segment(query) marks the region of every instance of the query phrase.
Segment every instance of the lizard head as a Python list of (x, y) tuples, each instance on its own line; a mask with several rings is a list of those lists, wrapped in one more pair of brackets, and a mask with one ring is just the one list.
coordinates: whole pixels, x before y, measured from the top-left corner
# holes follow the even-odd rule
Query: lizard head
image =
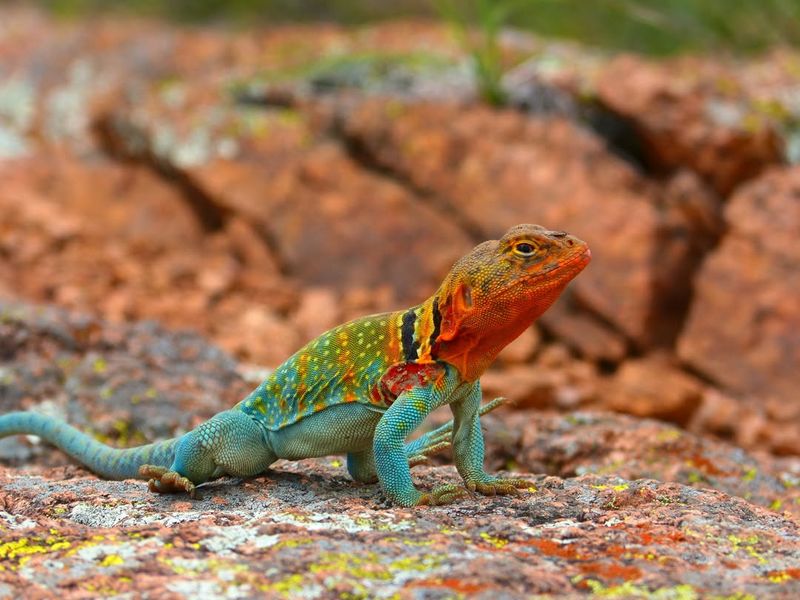
[(436, 358), (454, 364), (466, 380), (476, 380), (494, 359), (501, 349), (517, 337), (554, 302), (569, 282), (589, 263), (591, 254), (585, 242), (564, 232), (552, 231), (538, 225), (523, 224), (512, 227), (499, 239), (484, 242), (457, 261), (431, 301), (434, 315), (439, 314), (439, 333), (433, 348)]

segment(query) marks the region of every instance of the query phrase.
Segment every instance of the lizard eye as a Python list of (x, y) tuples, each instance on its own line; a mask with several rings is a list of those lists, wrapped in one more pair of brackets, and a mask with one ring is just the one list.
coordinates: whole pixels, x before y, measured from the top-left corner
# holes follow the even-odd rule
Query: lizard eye
[(517, 255), (528, 258), (532, 256), (536, 253), (536, 248), (533, 244), (526, 242), (521, 242), (514, 245), (513, 250)]

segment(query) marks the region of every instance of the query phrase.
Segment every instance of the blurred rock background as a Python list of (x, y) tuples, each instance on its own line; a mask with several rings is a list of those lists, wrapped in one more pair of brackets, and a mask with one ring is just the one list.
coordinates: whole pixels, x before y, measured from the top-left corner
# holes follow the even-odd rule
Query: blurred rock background
[[(800, 8), (794, 1), (667, 2), (635, 1), (440, 2), (315, 2), (108, 2), (65, 0), (0, 6), (0, 298), (66, 308), (114, 322), (150, 320), (204, 334), (244, 363), (273, 368), (309, 339), (345, 319), (413, 304), (431, 293), (454, 260), (476, 243), (522, 221), (568, 230), (590, 242), (595, 260), (547, 315), (508, 349), (483, 381), (487, 396), (508, 395), (519, 407), (562, 411), (599, 409), (657, 418), (732, 441), (749, 450), (788, 455), (800, 454), (800, 51)], [(41, 397), (10, 392), (18, 375), (10, 364), (0, 378), (2, 410), (35, 404)], [(180, 414), (214, 412), (216, 399), (196, 407), (184, 398)], [(104, 435), (136, 441), (111, 421), (99, 419)], [(13, 331), (3, 338), (11, 357)]]

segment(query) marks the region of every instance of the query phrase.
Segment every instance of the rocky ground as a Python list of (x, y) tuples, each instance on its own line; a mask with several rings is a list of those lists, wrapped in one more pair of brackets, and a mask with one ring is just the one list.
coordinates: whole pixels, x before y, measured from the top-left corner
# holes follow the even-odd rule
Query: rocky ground
[[(102, 482), (69, 468), (19, 475), (5, 471), (0, 475), (3, 537), (0, 593), (17, 597), (24, 585), (26, 598), (108, 596), (134, 593), (173, 598), (220, 597), (316, 598), (369, 597), (435, 598), (474, 597), (530, 598), (532, 594), (576, 595), (582, 593), (619, 597), (696, 598), (701, 597), (795, 597), (800, 591), (800, 533), (796, 522), (721, 492), (643, 479), (632, 481), (607, 476), (564, 479), (540, 475), (531, 478), (531, 489), (516, 498), (476, 498), (448, 507), (388, 510), (374, 486), (353, 485), (338, 464), (316, 460), (280, 466), (274, 474), (236, 486), (213, 485), (197, 501), (149, 496), (142, 482)], [(416, 468), (417, 479), (427, 486), (452, 480), (457, 476), (453, 468)]]
[[(467, 59), (445, 26), (398, 21), (368, 27), (300, 26), (238, 32), (124, 20), (59, 24), (31, 10), (0, 10), (0, 334), (0, 411), (33, 407), (59, 414), (114, 444), (129, 445), (178, 433), (237, 400), (267, 368), (276, 366), (304, 341), (347, 318), (418, 302), (432, 291), (455, 257), (517, 222), (537, 222), (569, 231), (589, 241), (595, 259), (559, 303), (505, 352), (483, 381), (487, 395), (507, 395), (518, 408), (485, 419), (493, 467), (536, 473), (536, 491), (519, 499), (466, 501), (454, 512), (384, 511), (376, 489), (348, 485), (325, 460), (281, 467), (284, 473), (236, 490), (222, 486), (197, 505), (145, 498), (140, 484), (98, 482), (38, 445), (9, 441), (0, 444), (6, 521), (0, 558), (7, 586), (30, 582), (76, 595), (142, 586), (179, 595), (188, 581), (236, 596), (275, 584), (274, 595), (305, 586), (318, 592), (373, 595), (378, 587), (420, 597), (494, 593), (504, 577), (508, 589), (628, 595), (663, 589), (663, 597), (743, 592), (789, 596), (798, 571), (795, 525), (800, 446), (800, 269), (800, 74), (800, 54), (782, 50), (748, 61), (691, 57), (654, 62), (509, 34), (502, 39), (511, 107), (496, 110), (477, 103)], [(337, 505), (368, 516), (360, 531), (337, 519)], [(501, 578), (473, 582), (465, 574), (486, 561)], [(159, 528), (173, 525), (194, 545), (167, 541)], [(88, 550), (93, 535), (106, 536), (97, 546), (127, 543), (126, 550)], [(422, 470), (426, 483), (453, 476), (451, 470)], [(662, 529), (635, 537), (639, 522)], [(295, 580), (289, 558), (308, 567)], [(16, 478), (33, 465), (42, 479)], [(388, 529), (373, 526), (382, 514)]]
[[(247, 482), (224, 480), (202, 487), (199, 499), (152, 496), (142, 481), (105, 482), (90, 475), (47, 446), (13, 437), (0, 441), (0, 594), (33, 598), (138, 595), (197, 598), (198, 593), (222, 597), (398, 597), (419, 598), (484, 597), (525, 598), (534, 593), (564, 595), (589, 593), (618, 597), (651, 595), (658, 598), (737, 597), (791, 597), (800, 592), (799, 460), (751, 456), (740, 449), (654, 421), (601, 413), (556, 414), (530, 410), (497, 412), (485, 418), (490, 467), (528, 474), (532, 487), (517, 498), (468, 498), (448, 507), (405, 509), (391, 508), (377, 486), (352, 483), (339, 458), (277, 463), (268, 475)], [(172, 333), (153, 324), (115, 325), (58, 310), (1, 304), (0, 347), (4, 348), (0, 410), (15, 408), (29, 398), (48, 398), (37, 408), (66, 418), (101, 437), (104, 430), (115, 430), (110, 443), (125, 445), (176, 434), (230, 404), (225, 399), (248, 387), (229, 357), (194, 334)], [(453, 466), (415, 468), (414, 475), (423, 488), (458, 479)]]

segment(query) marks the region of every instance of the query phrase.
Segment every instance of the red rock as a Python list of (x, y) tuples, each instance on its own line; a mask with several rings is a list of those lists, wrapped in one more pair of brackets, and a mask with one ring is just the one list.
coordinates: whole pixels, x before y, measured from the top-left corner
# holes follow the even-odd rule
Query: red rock
[[(617, 415), (544, 415), (536, 411), (495, 413), (485, 417), (490, 463), (503, 459), (502, 443), (518, 465), (543, 474), (515, 473), (531, 480), (532, 488), (515, 497), (467, 497), (451, 506), (410, 509), (388, 506), (378, 486), (352, 483), (339, 460), (325, 458), (279, 463), (262, 477), (245, 482), (222, 479), (201, 488), (199, 499), (153, 497), (143, 481), (105, 482), (74, 466), (46, 467), (65, 460), (62, 454), (40, 446), (28, 454), (11, 455), (16, 468), (0, 467), (0, 506), (3, 510), (3, 567), (0, 571), (0, 593), (15, 596), (94, 593), (196, 596), (198, 586), (230, 595), (282, 594), (287, 590), (322, 589), (344, 594), (436, 595), (442, 592), (491, 593), (519, 599), (538, 593), (573, 595), (603, 589), (640, 595), (657, 589), (705, 595), (800, 593), (792, 573), (800, 570), (800, 528), (789, 512), (798, 510), (797, 460), (757, 459), (736, 448), (659, 423)], [(126, 412), (151, 434), (169, 436), (233, 402), (223, 396), (243, 393), (231, 359), (193, 335), (169, 333), (151, 324), (115, 326), (56, 310), (7, 305), (0, 307), (0, 344), (16, 378), (3, 380), (2, 409), (20, 408), (45, 396), (80, 413), (97, 429)], [(426, 467), (413, 469), (414, 482), (424, 489), (460, 480), (454, 467)], [(562, 367), (572, 359), (562, 345), (543, 348), (538, 359)], [(136, 430), (121, 429), (116, 441), (127, 446)], [(135, 403), (123, 386), (134, 383), (143, 393)], [(778, 407), (770, 408), (775, 418), (789, 414)], [(3, 440), (24, 449), (23, 439)]]
[(505, 364), (514, 364), (527, 362), (533, 357), (539, 346), (541, 341), (541, 337), (537, 327), (533, 326), (525, 330), (521, 335), (502, 350), (497, 358), (500, 363)]
[(601, 405), (615, 411), (627, 413), (641, 417), (651, 417), (685, 425), (699, 406), (703, 393), (703, 386), (698, 380), (682, 371), (665, 355), (651, 355), (646, 357), (626, 361), (601, 390), (599, 401)]
[(310, 153), (307, 160), (325, 165), (325, 172), (289, 193), (290, 202), (278, 206), (263, 223), (269, 228), (291, 273), (307, 284), (329, 286), (341, 292), (350, 287), (386, 285), (393, 289), (397, 303), (418, 302), (431, 294), (454, 262), (473, 245), (454, 223), (393, 182), (366, 172), (334, 146), (323, 146)]
[(800, 464), (797, 457), (777, 458), (760, 453), (750, 454), (740, 448), (707, 436), (693, 435), (666, 423), (610, 413), (575, 412), (563, 415), (532, 410), (514, 411), (499, 410), (482, 418), (487, 444), (487, 462), (495, 469), (509, 464), (534, 472), (563, 477), (589, 474), (615, 474), (627, 479), (650, 478), (703, 488), (712, 487), (777, 511), (800, 515), (800, 490), (796, 485)]
[(679, 340), (678, 352), (682, 360), (730, 390), (763, 398), (772, 397), (792, 402), (800, 385), (800, 302), (800, 273), (796, 266), (800, 261), (797, 241), (800, 230), (800, 167), (771, 171), (738, 191), (725, 209), (728, 232), (717, 249), (710, 255), (697, 275), (695, 296), (686, 326)]
[(329, 329), (343, 322), (340, 307), (336, 294), (328, 288), (310, 288), (303, 292), (298, 309), (292, 318), (292, 322), (296, 325), (301, 332), (302, 339), (307, 340), (313, 339)]
[(551, 368), (555, 369), (566, 368), (572, 362), (573, 358), (572, 354), (567, 346), (561, 343), (550, 343), (543, 347), (537, 359), (537, 363), (546, 368)]
[(512, 404), (521, 408), (552, 408), (557, 407), (565, 409), (575, 408), (594, 399), (597, 376), (596, 370), (592, 364), (571, 359), (565, 364), (554, 367), (547, 367), (540, 358), (532, 365), (513, 365), (501, 370), (489, 370), (481, 379), (482, 389), (485, 397), (490, 398), (500, 396), (508, 398)]
[[(325, 458), (282, 465), (266, 477), (234, 487), (226, 479), (203, 489), (201, 500), (153, 499), (143, 482), (104, 482), (81, 475), (65, 482), (51, 469), (20, 476), (17, 470), (0, 469), (0, 506), (14, 506), (4, 525), (5, 565), (0, 584), (11, 595), (79, 595), (99, 589), (108, 594), (168, 594), (177, 598), (195, 598), (198, 588), (226, 594), (279, 596), (301, 590), (324, 590), (323, 595), (392, 594), (402, 597), (461, 595), (523, 599), (535, 593), (574, 597), (601, 590), (619, 595), (659, 593), (726, 596), (736, 593), (763, 597), (798, 594), (800, 587), (793, 574), (800, 566), (795, 549), (800, 540), (797, 522), (722, 492), (677, 484), (595, 475), (573, 478), (530, 476), (535, 489), (514, 497), (471, 497), (450, 506), (414, 509), (388, 507), (376, 486), (355, 485)], [(454, 468), (415, 468), (414, 477), (423, 487), (438, 485), (458, 479)], [(206, 496), (225, 498), (225, 505), (209, 501)]]
[(252, 225), (240, 218), (234, 217), (226, 221), (225, 232), (221, 239), (221, 245), (230, 245), (232, 252), (246, 267), (246, 272), (242, 273), (242, 277), (255, 277), (263, 281), (265, 277), (277, 276), (280, 272), (280, 267), (274, 254), (270, 251), (267, 241), (257, 234)]
[[(61, 155), (44, 160), (27, 160), (5, 164), (2, 173), (5, 184), (0, 192), (0, 204), (7, 216), (0, 224), (0, 247), (9, 249), (4, 268), (18, 295), (39, 300), (55, 300), (64, 305), (121, 320), (157, 318), (176, 327), (192, 327), (212, 333), (222, 329), (229, 316), (221, 308), (240, 297), (262, 297), (274, 311), (283, 311), (294, 302), (292, 285), (281, 277), (269, 247), (244, 224), (233, 219), (226, 229), (208, 236), (191, 203), (174, 187), (142, 167), (122, 166), (104, 161), (82, 162)], [(253, 351), (247, 356), (259, 360), (267, 360)], [(241, 352), (240, 341), (228, 349)]]
[[(258, 118), (275, 132), (267, 137), (256, 129), (245, 130), (234, 140), (241, 151), (236, 161), (211, 156), (199, 157), (195, 165), (180, 161), (188, 143), (177, 137), (170, 146), (159, 145), (157, 132), (169, 122), (172, 128), (189, 132), (210, 108), (205, 98), (195, 98), (195, 104), (176, 112), (153, 95), (148, 109), (120, 110), (103, 125), (111, 147), (135, 157), (166, 164), (171, 172), (180, 173), (224, 221), (230, 213), (250, 224), (258, 234), (269, 241), (284, 272), (306, 286), (328, 287), (341, 294), (352, 288), (387, 286), (393, 291), (394, 301), (384, 309), (422, 300), (433, 291), (449, 268), (472, 244), (456, 223), (398, 184), (364, 168), (347, 155), (341, 145), (318, 139), (315, 145), (307, 118), (294, 112), (292, 120), (265, 113)], [(220, 123), (241, 124), (248, 122), (243, 112), (217, 98)], [(219, 125), (202, 130), (211, 139), (210, 147), (225, 136), (229, 128)]]
[(596, 84), (598, 98), (606, 107), (633, 122), (642, 140), (648, 163), (655, 169), (668, 172), (683, 167), (691, 168), (707, 180), (720, 194), (727, 194), (740, 183), (759, 174), (767, 166), (781, 162), (781, 142), (778, 133), (769, 119), (750, 108), (747, 95), (738, 86), (735, 66), (726, 67), (713, 61), (689, 58), (675, 59), (658, 63), (627, 55), (614, 60), (600, 71)]
[(561, 298), (540, 318), (544, 328), (557, 338), (566, 342), (578, 352), (582, 357), (597, 362), (620, 363), (628, 353), (628, 344), (623, 336), (598, 320), (593, 318), (571, 304), (569, 295)]
[(716, 242), (723, 233), (725, 229), (720, 198), (692, 171), (682, 168), (666, 181), (662, 194), (662, 207), (668, 218), (678, 226), (682, 224), (686, 233), (686, 242), (697, 245), (695, 252), (703, 256)]
[[(77, 426), (90, 429), (103, 439), (122, 445), (133, 445), (157, 437), (170, 437), (180, 430), (185, 430), (238, 401), (248, 391), (248, 386), (236, 373), (234, 364), (228, 355), (203, 341), (198, 335), (185, 332), (170, 332), (152, 323), (112, 324), (95, 317), (71, 313), (50, 306), (0, 303), (0, 345), (3, 349), (1, 370), (12, 375), (3, 385), (0, 413), (28, 408), (43, 403), (50, 413), (67, 418)], [(33, 453), (40, 456), (48, 455), (47, 465), (67, 462), (60, 453), (45, 452), (40, 445)]]
[(758, 429), (766, 424), (766, 419), (758, 414), (758, 409), (717, 390), (709, 389), (703, 393), (702, 400), (687, 426), (690, 431), (711, 433), (727, 439), (735, 440), (739, 445), (746, 447), (752, 447), (754, 441), (750, 435), (741, 435), (742, 430), (752, 430), (752, 426), (741, 427), (746, 423), (750, 423), (755, 419), (759, 422)]
[(265, 305), (239, 299), (238, 301), (226, 301), (220, 306), (219, 313), (225, 317), (214, 329), (214, 333), (220, 344), (241, 359), (274, 367), (280, 364), (295, 352), (301, 345), (302, 340), (296, 328), (284, 318), (278, 315)]
[(797, 456), (800, 452), (800, 406), (796, 403), (774, 398), (768, 398), (763, 401), (753, 397), (735, 397), (712, 388), (704, 391), (701, 402), (687, 427), (697, 433), (711, 433), (732, 441), (744, 448), (751, 450), (764, 450), (778, 455)]
[(500, 397), (509, 398), (515, 406), (530, 408), (539, 408), (552, 407), (555, 403), (555, 396), (560, 384), (563, 384), (563, 379), (560, 373), (549, 371), (540, 371), (528, 365), (519, 365), (500, 370), (490, 370), (481, 378), (481, 383), (484, 394), (487, 398)]
[[(578, 302), (601, 315), (640, 346), (669, 342), (684, 314), (674, 307), (674, 297), (688, 297), (688, 282), (676, 277), (692, 258), (681, 240), (683, 232), (663, 214), (656, 190), (627, 164), (609, 153), (599, 138), (562, 118), (534, 119), (515, 112), (441, 104), (420, 104), (397, 107), (397, 103), (366, 102), (343, 116), (345, 136), (372, 160), (392, 171), (418, 189), (430, 192), (473, 230), (489, 238), (515, 222), (536, 222), (571, 232), (585, 239), (593, 250), (593, 264), (571, 286)], [(673, 282), (665, 299), (663, 281)], [(654, 261), (655, 256), (669, 256), (670, 260)]]

